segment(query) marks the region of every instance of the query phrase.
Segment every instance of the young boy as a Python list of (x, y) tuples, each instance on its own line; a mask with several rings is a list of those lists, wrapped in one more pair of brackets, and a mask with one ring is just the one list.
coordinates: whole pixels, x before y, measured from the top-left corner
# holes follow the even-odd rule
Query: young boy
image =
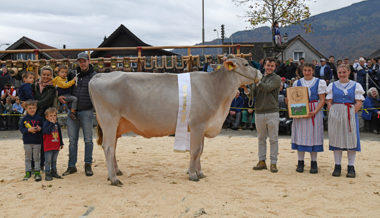
[(34, 175), (35, 181), (41, 181), (40, 168), (40, 153), (42, 140), (41, 127), (43, 121), (41, 117), (36, 114), (37, 108), (37, 101), (29, 100), (25, 104), (27, 115), (21, 120), (19, 128), (23, 135), (23, 139), (25, 154), (25, 168), (26, 172), (24, 180), (28, 180), (31, 176), (31, 163), (33, 157), (34, 163), (35, 168)]
[(34, 73), (32, 72), (26, 71), (22, 76), (22, 77), (24, 84), (21, 85), (19, 89), (19, 97), (22, 102), (29, 100), (34, 100), (33, 91), (32, 86), (31, 86), (34, 82)]
[(71, 113), (69, 113), (69, 115), (72, 120), (76, 120), (77, 119), (76, 115), (77, 105), (77, 97), (71, 95), (70, 90), (71, 92), (70, 87), (71, 87), (75, 84), (76, 80), (76, 78), (72, 79), (71, 81), (67, 81), (67, 77), (68, 67), (65, 65), (60, 65), (59, 68), (58, 76), (56, 76), (53, 80), (53, 85), (57, 88), (58, 94), (58, 96), (64, 96), (66, 101), (70, 103), (71, 103)]
[(43, 138), (45, 157), (45, 180), (50, 182), (53, 178), (57, 178), (61, 179), (62, 177), (58, 175), (56, 165), (59, 152), (60, 148), (63, 148), (63, 144), (61, 130), (59, 125), (57, 121), (57, 109), (53, 107), (49, 107), (45, 112), (45, 119), (43, 126)]

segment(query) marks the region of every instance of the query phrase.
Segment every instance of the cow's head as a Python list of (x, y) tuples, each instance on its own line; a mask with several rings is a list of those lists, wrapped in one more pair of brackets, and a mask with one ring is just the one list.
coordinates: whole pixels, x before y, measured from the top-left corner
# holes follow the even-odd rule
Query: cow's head
[(235, 72), (236, 73), (242, 78), (241, 80), (244, 85), (253, 83), (258, 81), (261, 80), (262, 76), (261, 72), (251, 66), (250, 65), (246, 59), (232, 56), (229, 56), (227, 60), (224, 63), (224, 67), (229, 71)]

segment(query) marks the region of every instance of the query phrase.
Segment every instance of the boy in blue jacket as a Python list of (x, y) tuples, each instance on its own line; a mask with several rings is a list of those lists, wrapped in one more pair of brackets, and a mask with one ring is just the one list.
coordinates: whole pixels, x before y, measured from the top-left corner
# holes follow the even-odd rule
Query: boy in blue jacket
[(22, 76), (22, 77), (24, 84), (21, 85), (18, 92), (19, 97), (22, 102), (29, 100), (34, 100), (33, 91), (32, 86), (31, 86), (34, 82), (34, 73), (32, 72), (26, 71)]
[(28, 100), (25, 105), (27, 114), (23, 118), (20, 123), (19, 129), (23, 135), (23, 139), (25, 154), (25, 168), (26, 172), (24, 180), (28, 180), (31, 176), (31, 163), (33, 157), (34, 163), (35, 168), (34, 175), (35, 181), (41, 181), (40, 168), (40, 158), (42, 139), (41, 127), (43, 123), (43, 119), (38, 115), (36, 114), (37, 108), (37, 101), (32, 100)]

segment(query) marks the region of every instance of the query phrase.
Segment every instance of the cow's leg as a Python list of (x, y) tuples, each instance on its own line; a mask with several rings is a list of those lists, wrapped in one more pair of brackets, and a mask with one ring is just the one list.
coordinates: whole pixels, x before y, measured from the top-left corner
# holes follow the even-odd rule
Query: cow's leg
[(203, 152), (204, 144), (204, 136), (202, 137), (201, 146), (201, 151), (196, 161), (196, 171), (199, 179), (205, 178), (206, 177), (203, 173), (201, 169), (201, 164), (200, 159)]
[(107, 163), (108, 173), (108, 177), (111, 181), (111, 185), (119, 186), (123, 185), (122, 184), (116, 175), (117, 170), (116, 172), (117, 167), (115, 154), (116, 146), (116, 135), (117, 127), (118, 123), (112, 123), (112, 125), (107, 125), (107, 128), (103, 128), (104, 133), (103, 134), (103, 143), (102, 143)]
[(114, 164), (117, 177), (118, 176), (124, 175), (123, 174), (122, 172), (118, 167), (116, 156), (116, 152), (117, 142), (118, 138), (116, 138), (115, 143), (115, 147), (114, 160)]
[(200, 156), (202, 152), (202, 142), (204, 137), (203, 132), (203, 128), (191, 128), (190, 141), (190, 157), (189, 176), (189, 180), (194, 181), (199, 181), (198, 170), (200, 170)]

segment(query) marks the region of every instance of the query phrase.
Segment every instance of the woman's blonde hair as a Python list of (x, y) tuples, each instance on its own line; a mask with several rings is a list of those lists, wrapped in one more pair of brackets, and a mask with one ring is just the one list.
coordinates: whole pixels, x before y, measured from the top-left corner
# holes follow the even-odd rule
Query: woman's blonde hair
[(53, 76), (53, 71), (52, 67), (51, 67), (48, 65), (45, 66), (40, 69), (40, 76), (41, 74), (44, 70), (47, 70), (51, 72)]
[(337, 72), (339, 68), (343, 68), (347, 70), (347, 71), (351, 73), (351, 69), (349, 65), (347, 64), (342, 64), (337, 67)]

